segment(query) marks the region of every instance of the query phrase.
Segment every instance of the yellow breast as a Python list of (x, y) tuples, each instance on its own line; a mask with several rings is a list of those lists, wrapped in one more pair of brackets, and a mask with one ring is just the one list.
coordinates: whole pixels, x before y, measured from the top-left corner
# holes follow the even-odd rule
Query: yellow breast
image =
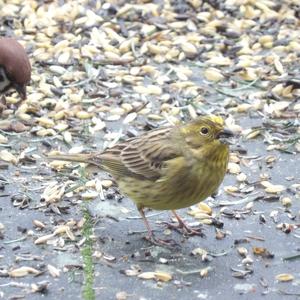
[(159, 210), (170, 210), (188, 207), (202, 201), (215, 192), (221, 183), (225, 175), (228, 162), (228, 148), (227, 146), (217, 153), (214, 153), (210, 159), (195, 160), (191, 163), (187, 162), (185, 157), (176, 158), (169, 163), (164, 176), (155, 181), (147, 180), (142, 180), (134, 178), (121, 178), (118, 182), (120, 189), (132, 199), (136, 203), (138, 207), (147, 207)]

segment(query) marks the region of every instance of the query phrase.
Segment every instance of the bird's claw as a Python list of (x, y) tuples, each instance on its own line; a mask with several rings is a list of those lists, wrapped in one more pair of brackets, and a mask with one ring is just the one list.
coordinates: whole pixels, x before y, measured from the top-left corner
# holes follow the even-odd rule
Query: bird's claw
[(181, 230), (183, 231), (183, 235), (186, 236), (194, 236), (196, 235), (204, 238), (206, 235), (204, 233), (202, 228), (192, 229), (194, 228), (189, 227), (185, 228), (185, 227)]
[(201, 237), (205, 237), (205, 235), (202, 228), (192, 228), (186, 224), (184, 223), (180, 224), (180, 223), (175, 225), (168, 222), (163, 222), (167, 227), (167, 228), (175, 230), (180, 233), (184, 235), (182, 236), (194, 236), (196, 235)]
[(171, 239), (165, 239), (167, 240), (157, 238), (153, 235), (144, 237), (145, 239), (154, 245), (159, 246), (161, 246), (169, 248), (180, 247), (180, 246), (175, 240)]

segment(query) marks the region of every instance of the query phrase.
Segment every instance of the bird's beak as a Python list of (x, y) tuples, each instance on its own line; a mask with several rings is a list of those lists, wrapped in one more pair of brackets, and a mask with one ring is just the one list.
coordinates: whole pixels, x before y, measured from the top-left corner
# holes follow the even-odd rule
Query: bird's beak
[(233, 137), (234, 135), (232, 131), (228, 129), (225, 128), (219, 132), (218, 137), (217, 137), (219, 141), (223, 144), (227, 144), (226, 145), (232, 144), (232, 140), (231, 142), (230, 137)]
[(26, 98), (26, 85), (16, 84), (14, 86), (16, 90), (19, 94), (22, 100), (25, 100)]
[(219, 138), (226, 138), (233, 137), (234, 135), (234, 133), (230, 130), (226, 128), (223, 129), (223, 130), (219, 132), (218, 137)]

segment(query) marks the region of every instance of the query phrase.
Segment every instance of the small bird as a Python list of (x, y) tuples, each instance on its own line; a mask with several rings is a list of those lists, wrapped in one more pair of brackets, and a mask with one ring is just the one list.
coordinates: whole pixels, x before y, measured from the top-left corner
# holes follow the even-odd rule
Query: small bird
[(16, 39), (12, 38), (1, 38), (0, 41), (0, 93), (4, 93), (11, 88), (14, 88), (19, 94), (22, 100), (26, 99), (26, 86), (29, 82), (31, 78), (31, 67), (29, 59), (23, 47)]
[(234, 134), (224, 127), (222, 118), (214, 115), (200, 117), (185, 124), (160, 128), (149, 131), (139, 136), (121, 142), (101, 152), (82, 154), (56, 154), (47, 156), (52, 160), (74, 161), (87, 163), (111, 174), (122, 192), (134, 201), (148, 231), (147, 239), (156, 244), (167, 244), (166, 240), (156, 239), (144, 213), (144, 208), (149, 208), (157, 210), (171, 210), (178, 221), (178, 227), (188, 234), (195, 234), (199, 232), (189, 227), (179, 216), (175, 210), (191, 206), (205, 199), (214, 193), (222, 182), (226, 172), (229, 158), (229, 147), (226, 140)]

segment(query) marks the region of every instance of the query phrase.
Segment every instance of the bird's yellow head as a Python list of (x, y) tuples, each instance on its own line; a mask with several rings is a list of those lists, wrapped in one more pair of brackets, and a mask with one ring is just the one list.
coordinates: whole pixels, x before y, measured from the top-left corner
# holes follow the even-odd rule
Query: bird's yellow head
[(189, 123), (182, 125), (180, 129), (181, 133), (184, 137), (186, 142), (192, 147), (195, 148), (212, 143), (216, 144), (226, 143), (225, 139), (234, 135), (232, 132), (224, 127), (224, 121), (220, 116), (210, 115), (208, 116), (203, 116), (198, 118), (194, 120)]

